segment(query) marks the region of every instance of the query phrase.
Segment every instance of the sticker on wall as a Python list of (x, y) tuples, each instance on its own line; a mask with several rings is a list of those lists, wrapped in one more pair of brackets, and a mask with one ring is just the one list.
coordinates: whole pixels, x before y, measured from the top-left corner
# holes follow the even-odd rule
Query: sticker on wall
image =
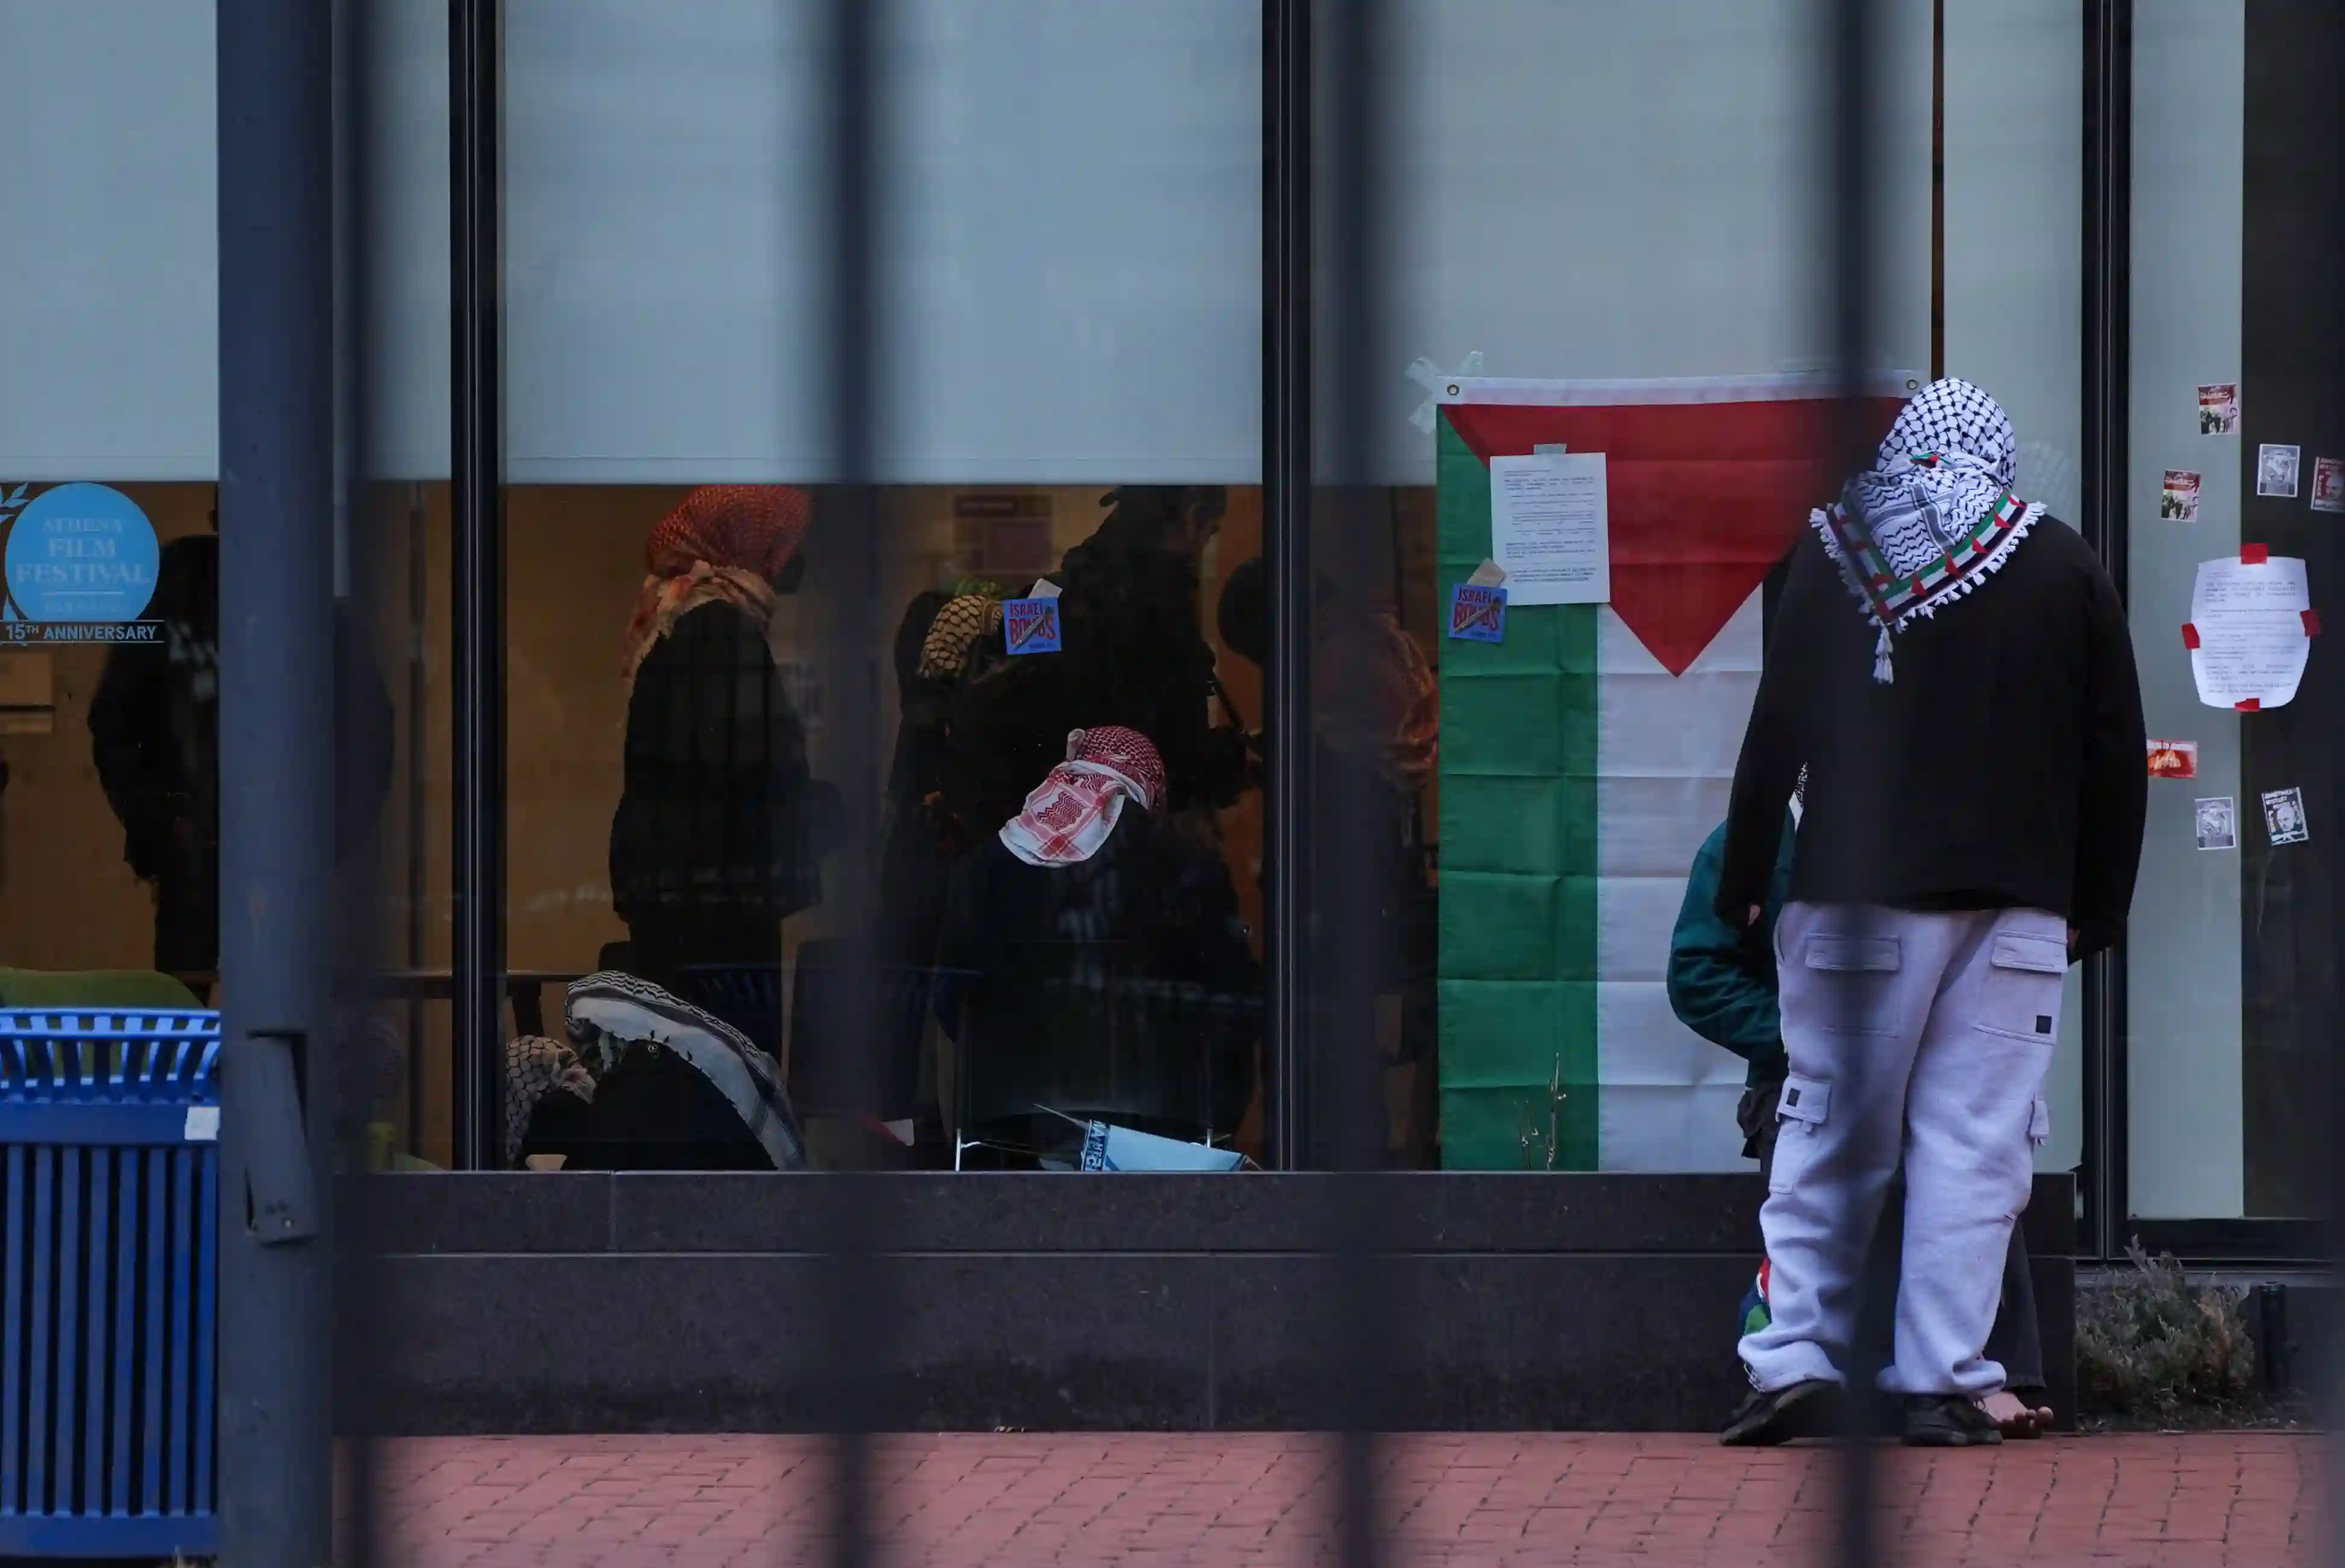
[(2308, 842), (2310, 835), (2299, 787), (2291, 787), (2285, 790), (2264, 793), (2261, 798), (2268, 839), (2275, 845)]
[(163, 623), (141, 619), (156, 589), (160, 552), (157, 532), (141, 509), (128, 496), (102, 483), (75, 482), (54, 486), (27, 501), (24, 484), (0, 494), (0, 525), (6, 529), (5, 595), (0, 595), (0, 640), (17, 644), (38, 642), (159, 642)]
[(2158, 515), (2162, 520), (2196, 521), (2198, 516), (2202, 478), (2198, 471), (2169, 469), (2165, 470)]
[(2301, 449), (2294, 445), (2263, 444), (2259, 449), (2256, 493), (2260, 496), (2293, 499), (2298, 495)]
[(1013, 599), (1003, 602), (1004, 622), (1007, 652), (1010, 656), (1061, 651), (1061, 637), (1059, 602), (1057, 597)]
[(1496, 643), (1503, 641), (1508, 591), (1503, 586), (1460, 582), (1453, 587), (1448, 632), (1449, 638)]
[(2237, 383), (2200, 384), (2197, 389), (2198, 408), (2198, 429), (2201, 435), (2222, 435), (2237, 433), (2240, 421), (2238, 388)]
[(2316, 461), (2310, 497), (2310, 509), (2317, 512), (2345, 513), (2345, 460), (2320, 456)]
[(2188, 780), (2197, 778), (2198, 747), (2196, 742), (2151, 739), (2147, 741), (2147, 771), (2150, 777), (2175, 780)]
[(2195, 804), (2195, 825), (2197, 847), (2201, 851), (2232, 850), (2238, 845), (2237, 817), (2234, 798), (2227, 797), (2198, 798)]
[(2278, 707), (2293, 700), (2308, 662), (2310, 637), (2318, 634), (2319, 623), (2309, 606), (2305, 563), (2300, 558), (2270, 557), (2265, 545), (2244, 543), (2238, 557), (2202, 561), (2197, 570), (2189, 619), (2181, 629), (2200, 701), (2209, 706), (2249, 711)]

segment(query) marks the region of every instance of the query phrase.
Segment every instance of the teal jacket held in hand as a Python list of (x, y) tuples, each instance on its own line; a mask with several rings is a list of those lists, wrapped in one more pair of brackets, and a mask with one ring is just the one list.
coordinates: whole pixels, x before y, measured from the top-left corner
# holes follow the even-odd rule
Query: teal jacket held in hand
[(1748, 934), (1731, 929), (1715, 912), (1727, 828), (1722, 823), (1703, 843), (1694, 860), (1681, 908), (1672, 933), (1667, 979), (1668, 996), (1678, 1018), (1697, 1034), (1748, 1061), (1748, 1084), (1780, 1081), (1787, 1068), (1772, 955), (1772, 930), (1788, 893), (1795, 826), (1787, 818), (1759, 926)]

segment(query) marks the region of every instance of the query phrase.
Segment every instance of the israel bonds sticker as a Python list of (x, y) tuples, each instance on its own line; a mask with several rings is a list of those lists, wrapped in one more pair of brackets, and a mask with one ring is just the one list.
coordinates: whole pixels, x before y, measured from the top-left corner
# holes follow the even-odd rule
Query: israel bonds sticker
[(1003, 604), (1007, 653), (1016, 655), (1061, 651), (1061, 643), (1059, 601), (1052, 597), (1006, 600)]
[(140, 621), (156, 590), (160, 552), (156, 531), (141, 509), (125, 494), (101, 483), (76, 482), (55, 486), (25, 502), (22, 486), (0, 497), (0, 521), (11, 513), (5, 551), (5, 603), (0, 606), (0, 641), (21, 642), (156, 641), (157, 625)]
[(1453, 639), (1475, 640), (1496, 643), (1503, 640), (1508, 595), (1506, 587), (1459, 583), (1453, 590), (1448, 636)]

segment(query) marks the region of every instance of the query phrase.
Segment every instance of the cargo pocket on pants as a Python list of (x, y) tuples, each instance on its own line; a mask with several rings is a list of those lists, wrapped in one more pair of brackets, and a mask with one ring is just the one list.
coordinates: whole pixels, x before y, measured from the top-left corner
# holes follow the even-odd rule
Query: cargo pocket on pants
[(1976, 1028), (2007, 1037), (2038, 1040), (2048, 1047), (2055, 1044), (2063, 984), (2068, 963), (2064, 941), (2000, 931), (1990, 938), (1989, 971), (1979, 992)]
[(1835, 1035), (1893, 1035), (1901, 1032), (1896, 1010), (1903, 944), (1896, 936), (1817, 932), (1804, 937), (1800, 956), (1805, 1008), (1813, 1027)]
[(1786, 1077), (1778, 1103), (1779, 1129), (1768, 1181), (1771, 1194), (1792, 1191), (1810, 1163), (1829, 1112), (1832, 1087), (1826, 1081), (1793, 1075)]
[(2009, 1180), (2003, 1217), (2015, 1223), (2020, 1220), (2031, 1199), (2036, 1156), (2050, 1139), (2051, 1117), (2047, 1099), (2039, 1093), (2030, 1102), (2026, 1136), (2026, 1153), (2013, 1159), (2007, 1174)]

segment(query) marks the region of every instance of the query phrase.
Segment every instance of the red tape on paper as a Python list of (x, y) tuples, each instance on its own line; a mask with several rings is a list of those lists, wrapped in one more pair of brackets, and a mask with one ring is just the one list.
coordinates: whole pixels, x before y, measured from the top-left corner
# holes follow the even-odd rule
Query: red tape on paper
[(2260, 543), (2242, 543), (2239, 558), (2241, 564), (2263, 564), (2269, 561), (2269, 547)]
[(2181, 627), (2182, 640), (2187, 649), (2196, 650), (2200, 647), (2200, 639), (2195, 625), (2186, 622)]
[(2317, 613), (2313, 609), (2308, 608), (2300, 612), (2307, 637), (2315, 637), (2320, 634), (2320, 622)]
[(2237, 710), (2244, 712), (2256, 712), (2260, 710), (2260, 703), (2259, 699), (2250, 698), (2238, 702), (2235, 705)]

